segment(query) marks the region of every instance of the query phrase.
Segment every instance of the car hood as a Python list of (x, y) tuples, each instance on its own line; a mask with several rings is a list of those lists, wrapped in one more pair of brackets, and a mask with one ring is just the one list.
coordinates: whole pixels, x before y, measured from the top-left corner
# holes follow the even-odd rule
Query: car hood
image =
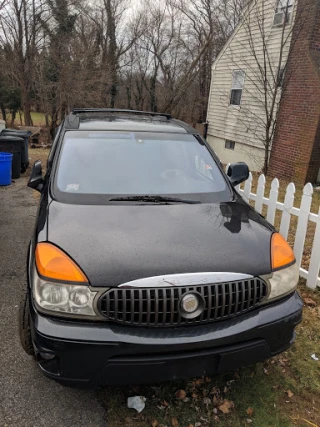
[(250, 274), (255, 276), (270, 273), (270, 240), (273, 229), (265, 220), (248, 205), (240, 199), (233, 202), (213, 204), (134, 205), (130, 204), (112, 205), (83, 205), (65, 204), (54, 201), (50, 203), (47, 220), (47, 240), (58, 246), (73, 258), (87, 275), (92, 286), (116, 286), (126, 282), (142, 278), (167, 274), (205, 272), (230, 272)]

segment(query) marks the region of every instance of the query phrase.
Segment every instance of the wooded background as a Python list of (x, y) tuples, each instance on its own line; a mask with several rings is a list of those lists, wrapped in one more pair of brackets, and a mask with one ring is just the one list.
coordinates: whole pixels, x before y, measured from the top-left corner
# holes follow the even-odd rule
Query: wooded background
[(10, 112), (10, 121), (14, 120), (18, 111), (23, 110), (25, 125), (32, 125), (31, 111), (43, 112), (47, 125), (53, 130), (72, 107), (112, 107), (167, 112), (192, 124), (205, 121), (212, 63), (239, 21), (243, 0), (94, 0), (0, 0), (0, 106), (3, 118)]

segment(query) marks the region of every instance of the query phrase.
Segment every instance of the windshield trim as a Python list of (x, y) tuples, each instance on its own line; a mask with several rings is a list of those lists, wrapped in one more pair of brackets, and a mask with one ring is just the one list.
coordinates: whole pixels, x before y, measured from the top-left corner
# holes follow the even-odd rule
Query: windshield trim
[[(74, 130), (64, 129), (59, 136), (59, 141), (52, 164), (49, 188), (52, 200), (66, 204), (85, 205), (99, 205), (130, 206), (137, 205), (162, 206), (159, 204), (139, 201), (130, 203), (115, 201), (110, 201), (110, 198), (125, 197), (135, 196), (135, 194), (127, 194), (123, 193), (119, 194), (114, 193), (110, 194), (85, 194), (87, 193), (78, 194), (62, 192), (58, 189), (57, 182), (57, 172), (61, 158), (61, 153), (67, 132), (74, 132)], [(175, 132), (166, 132), (151, 132), (158, 134), (191, 135), (201, 145), (205, 146), (221, 174), (226, 186), (224, 191), (213, 193), (169, 193), (171, 194), (161, 193), (161, 196), (188, 199), (193, 199), (199, 201), (199, 197), (201, 198), (200, 203), (208, 204), (221, 203), (221, 198), (222, 194), (228, 195), (223, 202), (233, 201), (236, 195), (235, 191), (228, 178), (216, 154), (206, 140), (199, 134), (195, 132), (183, 134)], [(112, 129), (104, 130), (93, 129), (92, 132), (124, 132), (118, 130), (116, 131)], [(212, 198), (213, 194), (216, 196), (214, 201)], [(91, 131), (85, 128), (84, 132)], [(150, 133), (150, 131), (138, 131), (143, 132)], [(174, 205), (180, 204), (177, 201)]]

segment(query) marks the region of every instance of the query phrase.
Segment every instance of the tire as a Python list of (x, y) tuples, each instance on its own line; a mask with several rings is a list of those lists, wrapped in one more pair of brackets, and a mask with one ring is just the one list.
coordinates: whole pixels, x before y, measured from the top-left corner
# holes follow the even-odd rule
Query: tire
[(18, 320), (19, 324), (18, 326), (19, 330), (19, 336), (21, 344), (24, 350), (28, 355), (33, 356), (35, 355), (32, 340), (30, 324), (30, 316), (29, 293), (28, 288), (29, 287), (25, 286), (20, 299), (19, 308)]

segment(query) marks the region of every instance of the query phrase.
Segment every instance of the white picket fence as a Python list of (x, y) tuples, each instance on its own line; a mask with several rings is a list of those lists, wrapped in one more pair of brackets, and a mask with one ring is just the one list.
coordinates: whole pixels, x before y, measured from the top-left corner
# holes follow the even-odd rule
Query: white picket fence
[[(294, 183), (290, 183), (287, 187), (284, 203), (278, 202), (279, 184), (279, 180), (276, 178), (272, 180), (269, 198), (265, 197), (265, 186), (266, 180), (264, 175), (259, 176), (256, 195), (251, 191), (253, 178), (251, 172), (249, 178), (244, 184), (236, 187), (237, 190), (248, 203), (251, 199), (255, 202), (254, 207), (260, 213), (262, 213), (263, 205), (267, 205), (267, 213), (266, 218), (270, 223), (274, 225), (275, 217), (277, 210), (282, 212), (279, 231), (285, 239), (287, 239), (290, 225), (291, 216), (298, 216), (298, 224), (295, 232), (294, 247), (295, 256), (300, 268), (300, 276), (307, 280), (307, 286), (313, 289), (320, 285), (320, 279), (319, 275), (320, 265), (320, 206), (318, 214), (310, 213), (313, 191), (313, 187), (310, 182), (304, 185), (300, 208), (293, 207), (296, 189)], [(315, 223), (316, 226), (311, 255), (309, 269), (302, 268), (301, 265), (303, 255), (306, 236), (309, 222)]]

